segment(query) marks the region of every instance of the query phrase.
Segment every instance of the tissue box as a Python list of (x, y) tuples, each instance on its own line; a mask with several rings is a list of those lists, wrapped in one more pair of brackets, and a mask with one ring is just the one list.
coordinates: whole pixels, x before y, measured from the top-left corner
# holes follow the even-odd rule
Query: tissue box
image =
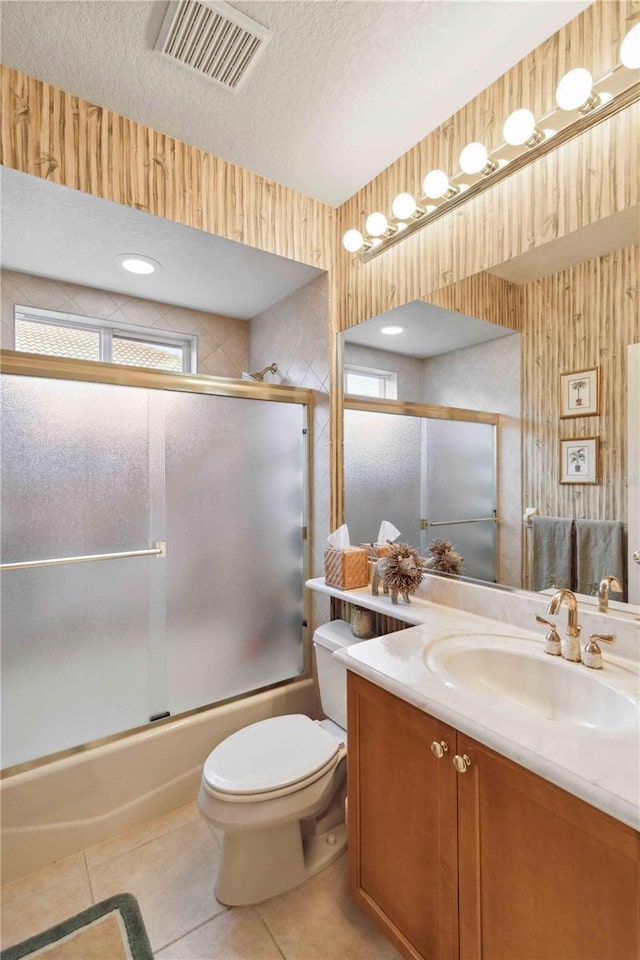
[(367, 550), (369, 557), (373, 559), (379, 559), (387, 556), (391, 548), (391, 544), (387, 543), (380, 544), (378, 543), (363, 543), (359, 545)]
[(324, 571), (326, 584), (344, 589), (349, 589), (367, 586), (369, 582), (369, 567), (367, 550), (360, 547), (351, 547), (343, 550), (332, 548), (326, 548), (324, 556)]

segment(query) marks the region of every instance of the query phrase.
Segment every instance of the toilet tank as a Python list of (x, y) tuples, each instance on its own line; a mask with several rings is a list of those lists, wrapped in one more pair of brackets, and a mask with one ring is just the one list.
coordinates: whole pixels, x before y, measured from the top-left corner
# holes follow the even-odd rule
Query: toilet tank
[(314, 633), (313, 640), (316, 658), (318, 679), (322, 708), (327, 717), (346, 730), (347, 725), (346, 667), (332, 658), (332, 652), (358, 642), (351, 632), (349, 624), (341, 620), (335, 620), (318, 627)]

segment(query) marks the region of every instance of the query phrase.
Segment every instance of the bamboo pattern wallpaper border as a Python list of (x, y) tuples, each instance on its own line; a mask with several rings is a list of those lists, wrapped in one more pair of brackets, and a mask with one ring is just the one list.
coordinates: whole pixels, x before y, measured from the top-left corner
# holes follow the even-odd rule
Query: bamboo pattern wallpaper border
[(0, 163), (15, 169), (39, 177), (276, 254), (329, 270), (334, 247), (335, 211), (331, 207), (219, 158), (3, 65), (0, 69), (2, 116), (0, 135)]

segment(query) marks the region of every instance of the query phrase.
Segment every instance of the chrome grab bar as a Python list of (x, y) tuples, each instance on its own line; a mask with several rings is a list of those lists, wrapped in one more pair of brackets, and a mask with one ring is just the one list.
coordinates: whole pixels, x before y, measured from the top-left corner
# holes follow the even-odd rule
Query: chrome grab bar
[(491, 521), (496, 523), (500, 523), (500, 518), (494, 515), (489, 517), (477, 518), (462, 520), (442, 521), (436, 522), (430, 521), (427, 519), (421, 519), (420, 523), (422, 531), (428, 529), (426, 528), (446, 525), (453, 525), (462, 524)]
[(153, 541), (150, 549), (91, 555), (19, 562), (7, 563), (0, 564), (0, 571), (25, 569), (86, 562), (141, 557), (156, 557), (162, 559), (166, 558), (166, 541)]

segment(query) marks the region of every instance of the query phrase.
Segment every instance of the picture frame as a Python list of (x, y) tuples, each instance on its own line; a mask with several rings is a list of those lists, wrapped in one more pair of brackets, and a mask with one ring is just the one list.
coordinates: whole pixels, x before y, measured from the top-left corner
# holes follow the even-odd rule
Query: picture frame
[(560, 464), (560, 484), (597, 484), (598, 480), (599, 452), (599, 436), (582, 438), (578, 436), (559, 440)]
[(582, 370), (564, 372), (560, 374), (560, 401), (559, 406), (561, 419), (591, 416), (599, 414), (600, 397), (600, 367), (595, 367)]

